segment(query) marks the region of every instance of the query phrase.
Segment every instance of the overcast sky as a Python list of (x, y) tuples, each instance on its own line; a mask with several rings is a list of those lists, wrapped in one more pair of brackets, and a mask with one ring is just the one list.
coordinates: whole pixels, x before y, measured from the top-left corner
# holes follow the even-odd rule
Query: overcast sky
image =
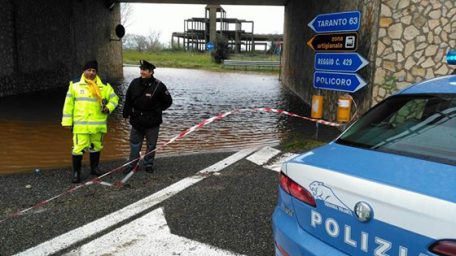
[[(193, 17), (204, 17), (205, 13), (205, 5), (173, 4), (142, 4), (137, 3), (131, 4), (132, 10), (125, 25), (127, 34), (139, 34), (146, 35), (152, 32), (160, 32), (160, 40), (165, 43), (169, 43), (171, 39), (171, 32), (184, 32), (184, 20)], [(254, 21), (254, 32), (260, 34), (276, 33), (280, 34), (283, 33), (283, 29), (284, 7), (280, 6), (245, 6), (221, 5), (226, 12), (226, 18), (236, 18)]]

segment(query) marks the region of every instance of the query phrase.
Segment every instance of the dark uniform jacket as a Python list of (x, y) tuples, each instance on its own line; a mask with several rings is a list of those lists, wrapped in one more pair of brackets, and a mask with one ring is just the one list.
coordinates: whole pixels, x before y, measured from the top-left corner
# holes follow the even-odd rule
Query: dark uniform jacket
[(130, 123), (135, 129), (142, 130), (159, 126), (162, 122), (162, 111), (170, 107), (172, 103), (172, 97), (164, 84), (159, 80), (152, 77), (148, 79), (136, 78), (131, 82), (127, 90), (123, 112), (123, 118), (130, 118)]

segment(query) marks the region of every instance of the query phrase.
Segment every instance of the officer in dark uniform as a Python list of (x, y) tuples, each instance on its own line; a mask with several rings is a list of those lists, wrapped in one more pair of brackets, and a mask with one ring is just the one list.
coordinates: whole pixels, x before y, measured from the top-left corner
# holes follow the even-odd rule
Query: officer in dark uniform
[[(140, 77), (133, 80), (128, 87), (124, 104), (123, 117), (128, 118), (131, 125), (130, 140), (130, 161), (139, 157), (144, 137), (146, 138), (147, 146), (147, 154), (155, 149), (158, 137), (160, 124), (162, 123), (162, 111), (170, 107), (172, 103), (172, 98), (164, 83), (153, 77), (155, 66), (143, 59), (140, 63)], [(155, 152), (147, 155), (144, 159), (144, 164), (146, 172), (153, 173), (153, 168)], [(136, 163), (132, 163), (126, 171), (128, 172), (132, 170)]]

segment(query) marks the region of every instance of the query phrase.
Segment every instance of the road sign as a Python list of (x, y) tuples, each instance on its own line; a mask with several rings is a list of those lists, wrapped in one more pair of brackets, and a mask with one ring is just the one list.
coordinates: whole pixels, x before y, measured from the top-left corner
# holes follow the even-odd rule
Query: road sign
[(307, 43), (307, 45), (316, 51), (356, 51), (357, 47), (357, 33), (353, 32), (351, 33), (345, 33), (323, 34), (318, 34), (313, 36)]
[(208, 51), (212, 51), (214, 48), (214, 43), (211, 41), (210, 41), (206, 43), (206, 48)]
[(350, 92), (350, 93), (355, 92), (363, 87), (367, 84), (358, 74), (354, 73), (337, 73), (316, 71), (314, 74), (314, 79), (313, 83), (315, 88), (320, 89), (325, 89), (330, 90)]
[(355, 72), (359, 70), (365, 66), (369, 63), (367, 60), (357, 53), (315, 53), (315, 69), (318, 70), (334, 71), (349, 72)]
[(333, 13), (317, 15), (308, 25), (309, 27), (317, 33), (334, 32), (339, 32), (358, 31), (360, 27), (360, 22), (361, 13), (358, 11), (352, 11), (346, 12)]

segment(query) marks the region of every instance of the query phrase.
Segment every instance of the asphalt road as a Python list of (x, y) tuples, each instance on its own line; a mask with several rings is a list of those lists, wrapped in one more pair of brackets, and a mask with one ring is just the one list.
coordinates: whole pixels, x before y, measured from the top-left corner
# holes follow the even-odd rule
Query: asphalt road
[[(164, 215), (171, 234), (175, 237), (192, 241), (237, 254), (248, 255), (274, 255), (271, 226), (271, 215), (275, 205), (278, 182), (278, 174), (244, 158), (224, 167), (222, 171), (194, 174), (225, 159), (237, 152), (222, 153), (200, 154), (157, 158), (156, 163), (156, 170), (154, 174), (138, 172), (129, 180), (128, 185), (122, 188), (109, 187), (98, 184), (85, 187), (59, 197), (42, 206), (31, 210), (20, 216), (0, 222), (0, 255), (12, 255), (40, 245), (61, 235), (72, 231), (156, 193), (162, 191), (183, 180), (191, 180), (192, 184), (148, 208), (136, 213), (124, 220), (120, 220), (108, 228), (75, 243), (70, 240), (68, 245), (50, 254), (60, 254), (78, 255), (75, 251), (92, 241), (99, 239), (122, 227), (126, 227), (135, 221), (140, 221), (160, 209)], [(40, 176), (33, 173), (0, 176), (0, 221), (16, 211), (25, 209), (68, 190), (71, 186), (69, 168), (43, 172)], [(124, 177), (120, 172), (102, 179), (111, 183)], [(121, 166), (120, 162), (102, 163), (105, 170)], [(151, 248), (144, 248), (144, 255), (164, 255)], [(193, 183), (199, 176), (204, 178)], [(198, 255), (189, 253), (181, 255)], [(90, 171), (85, 167), (85, 173)]]

